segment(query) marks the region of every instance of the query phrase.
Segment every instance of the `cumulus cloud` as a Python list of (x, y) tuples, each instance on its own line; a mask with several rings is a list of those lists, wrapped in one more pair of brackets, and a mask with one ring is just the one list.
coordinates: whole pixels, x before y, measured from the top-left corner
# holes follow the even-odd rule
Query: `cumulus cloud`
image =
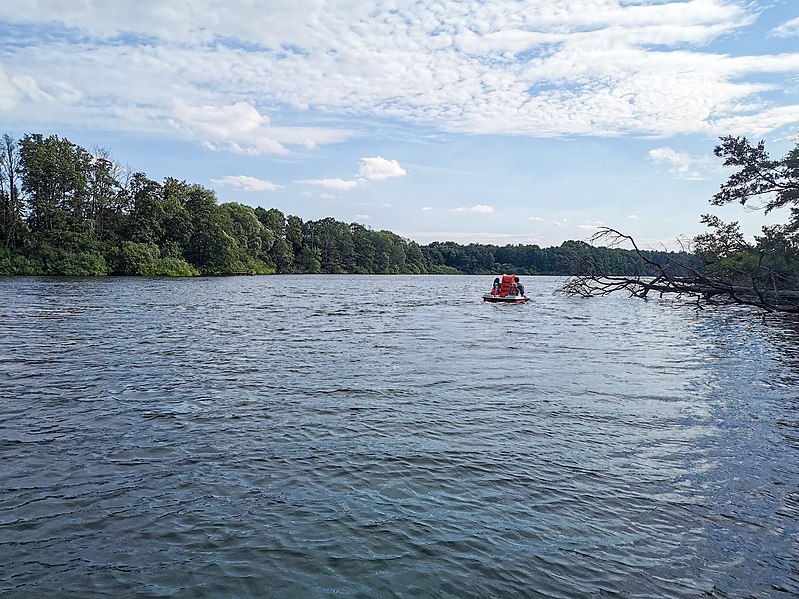
[(688, 153), (678, 152), (670, 148), (664, 147), (651, 149), (648, 153), (649, 159), (657, 163), (666, 164), (674, 171), (682, 173), (688, 172), (691, 166), (693, 161)]
[(353, 180), (345, 180), (338, 178), (331, 178), (295, 181), (299, 183), (323, 186), (331, 189), (344, 190), (348, 190), (371, 181), (379, 181), (394, 177), (406, 175), (406, 171), (401, 167), (396, 160), (388, 160), (378, 156), (377, 157), (365, 158), (360, 158), (360, 165), (357, 179)]
[(494, 208), (488, 205), (481, 204), (470, 207), (461, 207), (452, 209), (453, 212), (466, 213), (485, 214), (489, 214), (494, 213)]
[(246, 102), (239, 102), (234, 104), (218, 106), (208, 105), (197, 106), (189, 104), (177, 98), (173, 103), (174, 124), (182, 129), (207, 139), (205, 146), (213, 150), (226, 149), (239, 154), (253, 154), (272, 153), (285, 154), (289, 151), (277, 141), (266, 136), (270, 121), (269, 117), (261, 114), (255, 107)]
[(351, 180), (343, 180), (339, 178), (326, 178), (324, 179), (300, 180), (295, 182), (299, 183), (320, 186), (330, 189), (341, 190), (350, 190), (358, 185), (357, 181)]
[(655, 163), (667, 165), (669, 171), (676, 174), (683, 179), (703, 179), (701, 171), (709, 166), (710, 163), (708, 157), (693, 157), (685, 152), (679, 152), (667, 147), (652, 148), (648, 153), (648, 158)]
[(365, 180), (378, 181), (394, 177), (402, 176), (406, 175), (406, 171), (402, 168), (396, 160), (389, 160), (385, 159), (380, 156), (370, 157), (361, 158), (358, 175)]
[(220, 179), (211, 179), (212, 183), (221, 186), (231, 187), (237, 191), (254, 192), (275, 191), (283, 188), (283, 186), (275, 184), (269, 181), (249, 176), (241, 175), (236, 176), (226, 176)]

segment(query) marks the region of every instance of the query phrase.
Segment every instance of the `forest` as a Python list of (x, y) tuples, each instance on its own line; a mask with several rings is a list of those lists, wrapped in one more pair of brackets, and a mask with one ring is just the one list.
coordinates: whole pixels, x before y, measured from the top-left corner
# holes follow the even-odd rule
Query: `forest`
[(208, 276), (287, 273), (370, 274), (490, 274), (506, 272), (529, 275), (579, 275), (592, 271), (621, 276), (656, 276), (666, 263), (671, 274), (684, 273), (686, 267), (701, 268), (701, 260), (693, 254), (649, 251), (596, 246), (580, 241), (567, 241), (557, 247), (542, 248), (536, 245), (463, 245), (449, 241), (420, 245), (386, 230), (375, 231), (359, 223), (346, 223), (330, 218), (306, 221), (273, 208), (254, 207), (232, 202), (219, 202), (215, 192), (198, 184), (167, 178), (159, 182), (119, 166), (105, 149), (88, 150), (56, 135), (28, 134), (17, 140), (6, 132), (0, 141), (0, 275), (139, 276)]

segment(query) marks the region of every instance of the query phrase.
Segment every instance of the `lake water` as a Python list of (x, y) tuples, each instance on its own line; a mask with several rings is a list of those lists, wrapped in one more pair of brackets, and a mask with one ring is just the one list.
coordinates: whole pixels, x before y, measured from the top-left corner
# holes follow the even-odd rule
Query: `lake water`
[(799, 597), (799, 325), (774, 318), (763, 319), (735, 311), (694, 311), (661, 301), (643, 302), (622, 297), (586, 300), (555, 294), (559, 279), (526, 277), (528, 305), (483, 304), (480, 298), (494, 277), (274, 276), (208, 279), (0, 279), (0, 597), (426, 597), (444, 598), (569, 597)]

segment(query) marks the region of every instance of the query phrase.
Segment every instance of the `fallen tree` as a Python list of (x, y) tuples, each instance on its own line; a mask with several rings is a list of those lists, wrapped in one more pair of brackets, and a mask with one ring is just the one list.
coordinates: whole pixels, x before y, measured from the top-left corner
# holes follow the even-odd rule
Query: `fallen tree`
[(758, 208), (767, 213), (779, 208), (790, 207), (788, 223), (763, 227), (763, 235), (755, 237), (753, 242), (746, 242), (737, 222), (724, 223), (712, 215), (704, 215), (701, 221), (711, 228), (710, 232), (697, 236), (687, 246), (698, 260), (691, 264), (684, 262), (656, 262), (640, 249), (632, 237), (611, 228), (602, 228), (591, 238), (590, 242), (611, 247), (630, 246), (656, 274), (650, 277), (618, 276), (604, 272), (595, 264), (587, 263), (583, 265), (584, 274), (570, 279), (560, 288), (565, 293), (585, 297), (603, 296), (624, 291), (632, 297), (646, 299), (654, 295), (688, 298), (698, 307), (722, 304), (749, 306), (772, 312), (799, 313), (799, 183), (799, 144), (781, 160), (771, 160), (765, 151), (763, 142), (753, 146), (743, 138), (725, 137), (713, 153), (725, 159), (724, 165), (739, 168), (711, 199), (711, 204), (720, 205), (735, 202), (745, 205), (755, 199), (763, 203)]
[(649, 260), (638, 248), (633, 238), (611, 228), (603, 228), (590, 239), (594, 243), (603, 243), (614, 246), (629, 243), (645, 262), (658, 271), (658, 275), (652, 277), (607, 275), (599, 271), (591, 264), (586, 264), (586, 274), (570, 278), (560, 289), (567, 294), (585, 297), (596, 297), (624, 291), (631, 297), (647, 299), (653, 295), (661, 297), (668, 295), (678, 298), (689, 298), (698, 308), (710, 304), (732, 304), (756, 307), (767, 311), (799, 313), (799, 290), (782, 286), (778, 283), (782, 278), (778, 273), (762, 265), (761, 260), (758, 276), (751, 272), (740, 271), (735, 274), (748, 275), (750, 285), (741, 284), (742, 277), (723, 277), (711, 270), (703, 272), (682, 263), (659, 263)]

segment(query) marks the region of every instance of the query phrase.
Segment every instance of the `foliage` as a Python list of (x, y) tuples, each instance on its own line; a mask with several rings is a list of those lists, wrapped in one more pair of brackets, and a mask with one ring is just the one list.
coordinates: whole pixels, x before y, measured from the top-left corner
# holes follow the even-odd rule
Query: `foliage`
[(155, 244), (125, 241), (112, 252), (112, 274), (121, 275), (146, 276), (152, 277), (157, 276), (195, 276), (200, 274), (199, 270), (181, 259), (168, 256), (162, 256), (159, 249)]
[(275, 209), (254, 208), (236, 202), (219, 203), (214, 192), (202, 186), (170, 178), (158, 183), (142, 173), (127, 173), (112, 161), (106, 150), (88, 151), (62, 138), (31, 133), (17, 142), (5, 134), (0, 152), (0, 274), (179, 276), (280, 273), (489, 274), (512, 271), (521, 274), (573, 274), (589, 261), (612, 273), (649, 274), (652, 268), (633, 251), (595, 247), (571, 240), (555, 248), (521, 245), (499, 246), (445, 242), (423, 246), (385, 230), (375, 231), (357, 223), (346, 223), (329, 218), (309, 222)]
[(7, 276), (16, 274), (14, 265), (13, 261), (13, 257), (9, 249), (4, 246), (0, 246), (0, 276)]

